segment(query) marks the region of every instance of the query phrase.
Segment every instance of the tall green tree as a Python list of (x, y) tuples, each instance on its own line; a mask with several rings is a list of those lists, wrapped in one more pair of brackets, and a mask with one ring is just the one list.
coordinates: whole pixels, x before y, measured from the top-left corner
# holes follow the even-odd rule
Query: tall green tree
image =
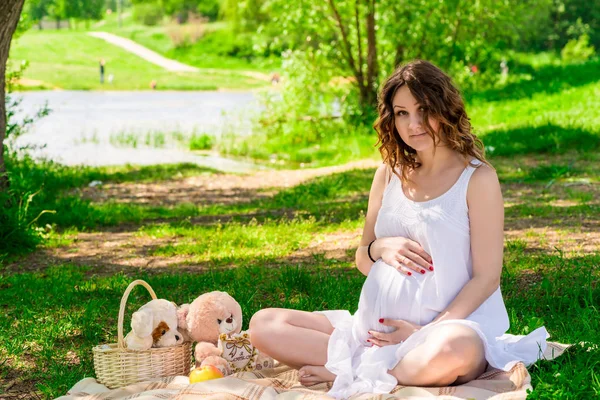
[(4, 156), (4, 140), (6, 136), (7, 123), (6, 112), (6, 96), (5, 92), (6, 84), (6, 67), (12, 39), (18, 24), (23, 7), (24, 0), (3, 0), (0, 4), (0, 191), (7, 190), (9, 182), (7, 177)]
[(27, 9), (27, 13), (29, 16), (32, 22), (37, 23), (40, 29), (42, 29), (42, 23), (43, 18), (49, 15), (49, 10), (52, 5), (54, 0), (27, 0), (24, 7)]
[[(78, 0), (79, 4), (78, 11), (78, 15), (72, 17), (75, 18), (85, 20), (99, 20), (103, 18), (103, 14), (105, 5), (105, 0)], [(72, 0), (70, 1), (76, 1)]]
[(176, 17), (179, 23), (182, 23), (186, 21), (190, 12), (196, 12), (200, 0), (161, 0), (162, 5), (166, 14)]
[(291, 48), (300, 50), (310, 48), (326, 56), (327, 64), (321, 67), (336, 69), (340, 75), (350, 76), (358, 92), (361, 106), (374, 106), (377, 90), (377, 83), (400, 63), (416, 58), (427, 59), (452, 72), (465, 71), (465, 66), (474, 65), (497, 68), (499, 53), (508, 48), (519, 39), (530, 19), (540, 14), (552, 0), (447, 0), (442, 2), (438, 0), (303, 0), (292, 2), (285, 0), (265, 0), (264, 9), (271, 19), (260, 28), (268, 33), (277, 41), (285, 41)]

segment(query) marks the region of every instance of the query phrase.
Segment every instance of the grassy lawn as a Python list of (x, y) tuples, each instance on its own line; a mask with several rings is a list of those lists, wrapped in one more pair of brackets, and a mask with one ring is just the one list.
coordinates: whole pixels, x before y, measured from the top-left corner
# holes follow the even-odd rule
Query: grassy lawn
[[(45, 208), (58, 212), (41, 216), (42, 226), (46, 225), (47, 242), (33, 254), (0, 260), (0, 389), (16, 379), (13, 389), (53, 397), (64, 394), (77, 380), (94, 374), (91, 349), (96, 344), (116, 341), (116, 320), (121, 296), (131, 279), (146, 279), (159, 295), (182, 304), (209, 290), (226, 290), (241, 303), (246, 326), (253, 312), (271, 306), (305, 309), (356, 309), (364, 277), (353, 266), (353, 253), (359, 239), (375, 163), (337, 169), (268, 171), (246, 176), (224, 174), (188, 165), (161, 167), (82, 168), (78, 169), (13, 161), (9, 168), (16, 177), (14, 190), (31, 193), (43, 186), (29, 209), (31, 219)], [(599, 301), (600, 229), (600, 114), (597, 60), (587, 64), (565, 68), (567, 74), (580, 74), (578, 79), (564, 78), (565, 85), (527, 81), (511, 88), (513, 96), (506, 96), (502, 89), (474, 95), (468, 101), (473, 124), (491, 150), (490, 160), (497, 169), (505, 198), (505, 254), (501, 285), (511, 321), (510, 333), (525, 334), (544, 324), (555, 341), (578, 344), (554, 362), (538, 362), (530, 368), (534, 390), (530, 399), (589, 399), (599, 397), (600, 327)], [(129, 312), (149, 300), (141, 289), (131, 296)], [(366, 151), (375, 138), (354, 138), (358, 152)], [(548, 65), (532, 73), (556, 75)], [(88, 188), (91, 180), (103, 180), (102, 187)], [(324, 154), (314, 164), (331, 163)]]
[(235, 56), (236, 48), (235, 35), (228, 30), (225, 22), (214, 22), (202, 24), (203, 35), (196, 43), (179, 47), (175, 46), (169, 34), (170, 30), (186, 29), (173, 23), (154, 26), (146, 26), (136, 21), (129, 12), (124, 17), (120, 28), (115, 15), (108, 15), (102, 25), (89, 29), (109, 32), (130, 39), (163, 55), (181, 62), (201, 68), (214, 68), (232, 70), (244, 70), (268, 73), (279, 69), (280, 60), (274, 57), (270, 59), (260, 58), (249, 59)]
[[(24, 73), (25, 89), (105, 90), (150, 90), (150, 82), (155, 79), (158, 90), (206, 90), (229, 89), (245, 90), (265, 86), (265, 82), (236, 72), (223, 69), (198, 72), (169, 72), (103, 40), (92, 37), (81, 31), (44, 31), (30, 30), (12, 44), (9, 62), (16, 68), (23, 60), (28, 60), (29, 66)], [(99, 61), (102, 57), (106, 62), (105, 84), (99, 84)], [(109, 74), (114, 74), (114, 80), (110, 85), (106, 80)]]

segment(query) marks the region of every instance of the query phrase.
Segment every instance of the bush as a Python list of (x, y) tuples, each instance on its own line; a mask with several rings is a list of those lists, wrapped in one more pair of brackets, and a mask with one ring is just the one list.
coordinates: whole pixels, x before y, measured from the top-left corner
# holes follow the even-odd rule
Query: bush
[(179, 48), (189, 46), (194, 44), (203, 37), (205, 29), (203, 21), (199, 19), (189, 20), (189, 23), (184, 25), (176, 24), (171, 24), (166, 31), (172, 42), (175, 48)]
[(191, 150), (211, 150), (214, 145), (214, 138), (207, 134), (203, 134), (199, 135), (193, 134), (190, 139), (189, 148)]
[(37, 227), (36, 223), (39, 217), (46, 213), (54, 213), (54, 211), (48, 210), (42, 210), (35, 217), (30, 211), (30, 206), (34, 197), (38, 193), (25, 192), (27, 193), (19, 193), (11, 189), (8, 193), (0, 193), (0, 204), (2, 204), (3, 211), (0, 215), (0, 260), (7, 255), (11, 255), (25, 253), (34, 250), (37, 245), (44, 239), (45, 231), (41, 228)]
[(139, 4), (135, 4), (133, 10), (133, 14), (134, 18), (143, 24), (148, 26), (152, 26), (156, 25), (161, 22), (164, 14), (162, 8), (159, 3), (141, 3)]
[(220, 0), (204, 0), (197, 6), (197, 11), (202, 15), (208, 18), (212, 21), (214, 21), (218, 18), (220, 10)]
[(335, 76), (331, 68), (323, 68), (326, 62), (322, 53), (314, 51), (298, 52), (287, 51), (283, 56), (283, 65), (281, 89), (278, 93), (265, 93), (262, 98), (262, 107), (253, 122), (251, 135), (242, 137), (227, 134), (219, 144), (220, 150), (227, 154), (265, 160), (273, 164), (290, 166), (321, 165), (330, 165), (373, 156), (376, 152), (372, 146), (376, 141), (376, 136), (371, 128), (375, 115), (373, 110), (365, 110), (358, 105), (359, 100), (355, 86), (345, 80)]
[(42, 210), (30, 210), (34, 197), (39, 193), (41, 185), (25, 188), (15, 182), (26, 178), (11, 168), (13, 161), (17, 159), (16, 153), (18, 149), (11, 148), (15, 139), (26, 132), (35, 121), (47, 115), (50, 111), (46, 104), (33, 116), (25, 116), (20, 123), (14, 122), (14, 117), (18, 113), (21, 100), (13, 97), (9, 94), (16, 88), (15, 82), (19, 81), (27, 65), (25, 62), (17, 70), (7, 74), (6, 79), (7, 94), (5, 100), (7, 124), (4, 151), (4, 159), (10, 186), (8, 191), (0, 193), (0, 262), (8, 255), (32, 251), (43, 239), (43, 230), (37, 227), (36, 222), (41, 215), (54, 211)]
[(593, 46), (589, 44), (589, 36), (585, 34), (576, 39), (570, 40), (564, 47), (561, 51), (561, 56), (562, 60), (568, 63), (584, 62), (588, 60), (595, 54), (595, 50)]

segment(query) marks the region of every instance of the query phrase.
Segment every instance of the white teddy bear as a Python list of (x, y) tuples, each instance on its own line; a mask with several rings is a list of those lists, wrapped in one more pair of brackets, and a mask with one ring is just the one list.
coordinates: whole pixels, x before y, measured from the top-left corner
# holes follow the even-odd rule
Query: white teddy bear
[(127, 348), (134, 350), (146, 350), (152, 347), (166, 347), (178, 345), (184, 341), (183, 335), (177, 330), (178, 326), (177, 306), (173, 303), (164, 299), (154, 299), (144, 305), (137, 311), (133, 313), (131, 323), (132, 331), (127, 334), (125, 341)]

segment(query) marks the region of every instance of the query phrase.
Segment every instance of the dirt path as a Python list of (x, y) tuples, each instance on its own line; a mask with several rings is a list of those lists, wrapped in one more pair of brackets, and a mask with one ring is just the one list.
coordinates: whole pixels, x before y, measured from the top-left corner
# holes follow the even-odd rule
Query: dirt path
[[(149, 205), (174, 205), (184, 203), (222, 205), (227, 205), (271, 197), (284, 188), (294, 186), (316, 177), (356, 169), (375, 169), (380, 163), (374, 160), (356, 162), (340, 166), (303, 170), (261, 171), (244, 175), (222, 174), (210, 174), (169, 180), (161, 182), (108, 184), (100, 188), (84, 188), (78, 192), (81, 196), (97, 203), (112, 201)], [(81, 232), (67, 245), (41, 249), (20, 262), (14, 268), (36, 270), (53, 264), (68, 263), (90, 266), (93, 273), (109, 274), (118, 271), (135, 273), (141, 269), (159, 272), (174, 268), (198, 271), (208, 267), (193, 261), (193, 256), (182, 256), (168, 257), (152, 255), (152, 249), (175, 243), (179, 238), (167, 237), (158, 238), (138, 233), (139, 225), (127, 226), (123, 225), (96, 232)], [(536, 219), (535, 224), (523, 218), (507, 217), (505, 226), (506, 240), (526, 247), (527, 251), (554, 252), (558, 248), (567, 253), (590, 254), (600, 250), (600, 218), (591, 216), (584, 220), (574, 216), (571, 220), (565, 219), (560, 224), (551, 219)], [(353, 231), (342, 231), (331, 234), (316, 235), (309, 245), (288, 256), (288, 261), (314, 263), (314, 254), (343, 261), (351, 261), (361, 236), (361, 229)], [(507, 209), (522, 202), (525, 194), (533, 195), (532, 185), (510, 184), (503, 187)], [(193, 223), (210, 223), (217, 220), (226, 221), (228, 216), (208, 216), (191, 219)], [(557, 206), (568, 205), (566, 200), (559, 199), (567, 196), (563, 188), (557, 188), (554, 194), (558, 194)], [(600, 195), (600, 186), (589, 189)]]
[[(112, 44), (120, 47), (144, 59), (149, 62), (159, 66), (169, 71), (176, 72), (209, 72), (214, 73), (223, 72), (223, 70), (211, 69), (204, 68), (200, 69), (165, 57), (129, 39), (106, 32), (88, 32), (89, 35), (106, 41)], [(250, 71), (235, 71), (236, 73), (259, 80), (270, 81), (270, 77), (266, 74)]]

